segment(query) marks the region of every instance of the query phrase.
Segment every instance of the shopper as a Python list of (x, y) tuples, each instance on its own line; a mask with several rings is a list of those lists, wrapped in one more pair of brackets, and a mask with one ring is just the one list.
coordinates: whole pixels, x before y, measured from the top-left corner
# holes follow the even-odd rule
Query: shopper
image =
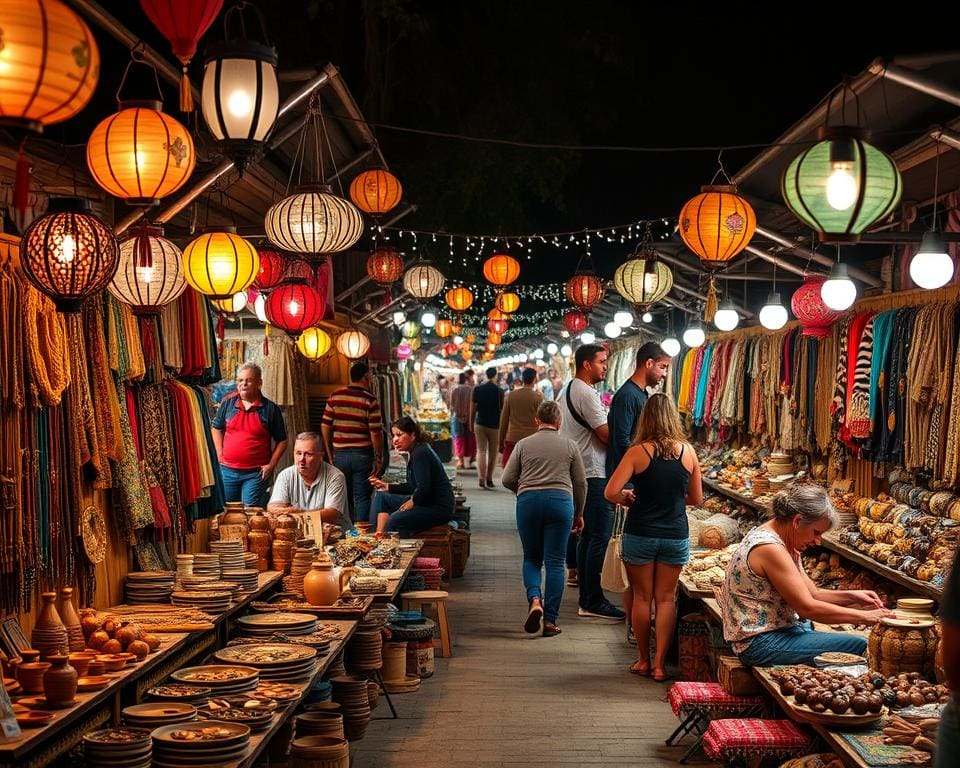
[(449, 522), (452, 517), (455, 506), (454, 494), (443, 464), (428, 443), (419, 425), (410, 416), (403, 416), (392, 423), (392, 440), (395, 450), (409, 454), (405, 483), (389, 484), (376, 477), (369, 478), (371, 484), (377, 491), (372, 504), (371, 523), (375, 523), (377, 532), (398, 531), (402, 537), (409, 537), (429, 528)]
[(885, 608), (875, 592), (868, 590), (827, 590), (816, 587), (804, 571), (800, 561), (800, 551), (812, 546), (819, 546), (822, 535), (837, 522), (836, 512), (825, 490), (811, 483), (798, 483), (778, 493), (773, 498), (773, 519), (751, 530), (740, 543), (726, 569), (722, 601), (724, 637), (744, 664), (762, 666), (781, 664), (812, 664), (815, 656), (828, 651), (862, 654), (866, 648), (866, 639), (858, 635), (813, 630), (810, 622), (870, 624), (894, 613)]
[(451, 428), (454, 444), (454, 451), (456, 458), (456, 465), (458, 469), (471, 469), (471, 463), (476, 456), (476, 442), (470, 416), (472, 398), (474, 387), (472, 383), (472, 370), (465, 373), (460, 373), (458, 378), (459, 384), (453, 390), (451, 394)]
[(584, 523), (577, 549), (577, 567), (579, 579), (579, 616), (622, 622), (626, 614), (607, 600), (600, 586), (600, 574), (613, 523), (613, 507), (604, 499), (606, 447), (609, 435), (606, 416), (595, 386), (605, 378), (607, 367), (607, 353), (604, 347), (594, 344), (580, 345), (575, 354), (575, 376), (562, 391), (558, 399), (562, 417), (560, 434), (574, 440), (583, 459), (588, 488), (584, 514)]
[[(553, 400), (540, 403), (536, 416), (537, 432), (517, 442), (504, 470), (502, 481), (505, 487), (517, 493), (516, 518), (523, 551), (522, 575), (530, 610), (523, 628), (529, 633), (541, 632), (546, 637), (560, 634), (557, 619), (564, 588), (564, 564), (566, 543), (571, 531), (577, 532), (583, 527), (583, 512), (587, 487), (583, 464), (577, 445), (558, 433), (561, 421), (560, 409)], [(541, 575), (542, 567), (546, 572), (545, 590)]]
[(552, 399), (556, 400), (558, 397), (563, 384), (556, 370), (550, 368), (547, 372), (547, 378), (551, 385)]
[(322, 416), (321, 428), (327, 455), (335, 466), (344, 474), (350, 493), (351, 520), (356, 521), (368, 521), (372, 491), (368, 478), (378, 472), (383, 460), (383, 426), (380, 403), (371, 391), (369, 367), (365, 362), (355, 362), (349, 370), (351, 385), (335, 390), (329, 397)]
[(960, 557), (955, 556), (950, 574), (946, 583), (940, 604), (942, 659), (948, 685), (952, 692), (952, 696), (943, 709), (937, 734), (937, 748), (934, 754), (934, 768), (947, 768), (955, 765), (954, 761), (960, 753), (960, 704), (957, 699), (960, 694)]
[(223, 478), (225, 502), (242, 502), (247, 506), (263, 508), (266, 504), (268, 481), (287, 446), (287, 433), (280, 407), (262, 395), (262, 372), (259, 366), (248, 362), (238, 368), (236, 383), (237, 392), (221, 402), (211, 422), (211, 433)]
[[(644, 676), (651, 675), (658, 683), (670, 678), (665, 669), (665, 658), (672, 641), (676, 617), (675, 597), (680, 571), (689, 558), (689, 534), (685, 504), (700, 504), (703, 498), (699, 466), (695, 451), (686, 441), (676, 407), (666, 395), (659, 393), (649, 398), (641, 413), (635, 442), (625, 453), (606, 486), (605, 497), (609, 502), (629, 506), (620, 544), (630, 587), (625, 596), (625, 606), (628, 612), (638, 648), (638, 659), (629, 671)], [(649, 654), (651, 625), (654, 605), (656, 620), (656, 649), (652, 662)]]
[(477, 443), (477, 456), (480, 488), (493, 488), (492, 478), (497, 457), (500, 417), (504, 399), (504, 393), (497, 384), (498, 370), (492, 366), (486, 369), (487, 382), (475, 387), (472, 396), (470, 422), (474, 425)]
[(520, 440), (533, 434), (537, 431), (536, 417), (539, 406), (543, 400), (543, 396), (534, 386), (537, 374), (535, 369), (525, 368), (521, 374), (521, 386), (507, 395), (500, 417), (498, 446), (502, 456), (503, 466), (505, 466), (515, 444)]
[(344, 532), (351, 527), (348, 508), (346, 479), (342, 471), (323, 460), (321, 434), (314, 432), (303, 432), (296, 436), (294, 448), (294, 465), (286, 468), (279, 473), (274, 484), (267, 511), (272, 518), (282, 512), (298, 515), (305, 515), (310, 519), (318, 544), (322, 533), (322, 523), (338, 524)]
[(553, 382), (547, 372), (543, 372), (539, 376), (536, 386), (540, 392), (544, 400), (555, 400), (554, 393)]

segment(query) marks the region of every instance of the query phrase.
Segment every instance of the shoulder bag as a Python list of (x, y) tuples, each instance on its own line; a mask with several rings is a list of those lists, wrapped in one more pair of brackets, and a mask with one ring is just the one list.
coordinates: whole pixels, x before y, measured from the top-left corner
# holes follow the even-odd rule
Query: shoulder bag
[(615, 512), (613, 531), (607, 546), (600, 577), (601, 587), (612, 592), (625, 592), (630, 586), (625, 566), (622, 557), (622, 535), (626, 512), (626, 508), (617, 504)]

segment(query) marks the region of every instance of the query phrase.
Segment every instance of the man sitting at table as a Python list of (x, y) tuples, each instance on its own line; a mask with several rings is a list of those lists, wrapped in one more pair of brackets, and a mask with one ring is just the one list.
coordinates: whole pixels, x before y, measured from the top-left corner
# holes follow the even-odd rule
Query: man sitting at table
[(338, 469), (323, 460), (321, 435), (316, 432), (304, 432), (297, 435), (294, 448), (294, 465), (286, 468), (279, 473), (275, 481), (267, 510), (272, 519), (281, 513), (309, 516), (318, 544), (322, 523), (331, 523), (339, 526), (345, 531), (351, 527), (347, 504), (345, 475)]

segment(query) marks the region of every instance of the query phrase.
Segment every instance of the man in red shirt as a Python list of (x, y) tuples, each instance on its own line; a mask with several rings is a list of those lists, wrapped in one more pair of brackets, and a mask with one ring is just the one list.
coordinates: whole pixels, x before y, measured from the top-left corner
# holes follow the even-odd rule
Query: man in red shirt
[(226, 501), (242, 501), (245, 505), (265, 508), (267, 499), (266, 489), (268, 481), (287, 444), (287, 434), (280, 407), (262, 395), (262, 375), (260, 367), (252, 363), (243, 363), (237, 373), (237, 393), (223, 399), (211, 423), (212, 437), (221, 467)]

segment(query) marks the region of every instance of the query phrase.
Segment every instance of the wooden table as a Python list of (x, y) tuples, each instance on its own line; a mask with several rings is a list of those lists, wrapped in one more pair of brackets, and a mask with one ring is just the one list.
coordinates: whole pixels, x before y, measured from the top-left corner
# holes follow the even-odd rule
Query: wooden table
[(714, 591), (713, 587), (705, 589), (699, 587), (687, 576), (681, 573), (679, 580), (679, 584), (681, 589), (684, 594), (693, 599), (714, 598)]
[(388, 587), (386, 592), (374, 595), (374, 603), (390, 603), (394, 602), (400, 591), (400, 589), (423, 545), (423, 540), (404, 540), (404, 542), (414, 541), (415, 548), (407, 549), (402, 550), (399, 567), (403, 572), (400, 576), (395, 579), (388, 579)]

